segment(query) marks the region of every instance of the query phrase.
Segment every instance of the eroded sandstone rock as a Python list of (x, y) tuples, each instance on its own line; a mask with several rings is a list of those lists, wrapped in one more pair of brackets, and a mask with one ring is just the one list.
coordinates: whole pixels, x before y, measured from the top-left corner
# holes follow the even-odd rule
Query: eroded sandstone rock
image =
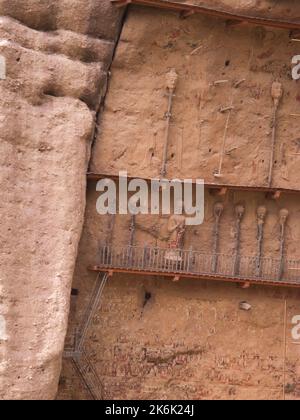
[(106, 85), (107, 77), (120, 22), (120, 12), (112, 9), (109, 1), (97, 0), (18, 1), (0, 1), (0, 54), (6, 59), (7, 75), (6, 80), (0, 80), (0, 124), (1, 128), (0, 155), (1, 214), (0, 231), (0, 399), (53, 399), (56, 394), (68, 317), (71, 285), (78, 244), (80, 238), (85, 207), (86, 173), (95, 126), (95, 119)]

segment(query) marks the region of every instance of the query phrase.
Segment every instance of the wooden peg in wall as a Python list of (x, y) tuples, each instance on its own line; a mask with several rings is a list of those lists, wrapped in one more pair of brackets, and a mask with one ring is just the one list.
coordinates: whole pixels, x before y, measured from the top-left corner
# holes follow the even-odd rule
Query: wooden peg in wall
[(278, 190), (277, 191), (269, 192), (266, 194), (266, 198), (269, 199), (275, 200), (279, 200), (281, 196), (282, 192), (283, 191)]
[(228, 188), (226, 187), (222, 187), (218, 192), (217, 196), (218, 195), (221, 196), (225, 196), (227, 194)]
[(180, 13), (180, 17), (184, 19), (196, 13), (195, 12), (194, 10), (185, 10)]
[(227, 20), (226, 22), (226, 26), (233, 27), (234, 27), (238, 26), (243, 25), (248, 23), (242, 20), (237, 20), (231, 19), (233, 20)]
[(112, 3), (118, 8), (124, 7), (131, 3), (133, 1), (129, 0), (111, 0)]

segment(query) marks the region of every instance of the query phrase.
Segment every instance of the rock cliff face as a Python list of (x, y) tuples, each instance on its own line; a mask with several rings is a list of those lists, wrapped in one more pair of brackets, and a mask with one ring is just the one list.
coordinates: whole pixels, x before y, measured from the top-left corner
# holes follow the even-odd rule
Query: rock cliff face
[[(107, 76), (121, 24), (122, 12), (112, 7), (109, 0), (0, 0), (0, 55), (6, 60), (7, 78), (0, 81), (0, 184), (2, 191), (0, 206), (0, 391), (0, 399), (54, 399), (56, 394), (69, 311), (71, 283), (84, 219), (86, 188), (86, 172), (90, 158), (92, 141), (95, 137), (96, 117), (107, 86)], [(296, 294), (270, 290), (244, 292), (236, 291), (233, 287), (184, 284), (175, 287), (149, 279), (116, 278), (106, 291), (106, 304), (94, 324), (88, 348), (94, 352), (95, 367), (104, 381), (106, 397), (119, 398), (187, 398), (262, 397), (281, 398), (282, 390), (282, 335), (283, 302), (288, 299), (289, 319), (297, 309)], [(144, 95), (145, 80), (143, 74), (150, 49), (163, 47), (161, 39), (149, 45), (148, 19), (154, 17), (153, 23), (160, 12), (148, 11), (144, 14), (136, 11), (132, 15), (123, 37), (114, 69), (115, 78), (107, 113), (104, 117), (102, 140), (109, 137), (106, 123), (120, 102), (122, 111), (130, 112), (130, 82)], [(81, 315), (89, 296), (91, 275), (86, 271), (87, 264), (94, 261), (99, 234), (107, 232), (105, 223), (100, 229), (94, 213), (94, 185), (87, 193), (89, 203), (75, 281), (81, 293), (77, 318)], [(204, 2), (193, 0), (195, 4), (205, 4), (257, 14), (268, 14), (279, 18), (296, 18), (299, 11), (299, 2), (225, 0)], [(115, 150), (111, 144), (100, 147), (99, 135), (93, 161), (94, 169), (118, 169), (115, 165), (107, 165)], [(250, 319), (246, 315), (239, 315), (236, 303), (245, 298), (252, 299), (258, 310)], [(65, 376), (72, 386), (62, 391), (62, 397), (85, 397), (66, 366)], [(171, 58), (170, 65), (182, 60), (181, 50), (169, 44), (164, 55)], [(130, 128), (117, 116), (119, 123), (110, 130), (122, 129), (125, 134), (118, 142), (127, 141), (126, 133)], [(294, 372), (299, 359), (290, 347), (289, 369)], [(174, 15), (162, 12), (163, 23), (178, 26)], [(232, 345), (242, 325), (245, 332), (233, 355)], [(131, 65), (140, 77), (139, 83), (127, 77)], [(244, 34), (244, 60), (252, 54)], [(269, 318), (262, 321), (265, 305), (273, 306)], [(253, 34), (253, 46), (259, 45), (263, 33)], [(295, 384), (300, 372), (291, 374), (287, 381)], [(221, 331), (228, 329), (228, 319), (232, 336), (224, 338)], [(126, 228), (115, 233), (123, 236), (122, 241), (126, 242)], [(240, 373), (241, 363), (248, 368), (243, 378)], [(145, 292), (154, 298), (145, 306)], [(192, 26), (197, 36), (197, 22), (192, 17)], [(123, 97), (117, 92), (119, 75)], [(187, 36), (190, 30), (186, 23), (179, 23), (186, 31)], [(264, 338), (258, 350), (256, 337)], [(267, 372), (262, 381), (259, 371), (263, 369)], [(151, 43), (157, 37), (152, 28)], [(169, 28), (162, 26), (165, 38)], [(221, 348), (220, 353), (212, 354), (215, 348)], [(143, 149), (137, 160), (145, 157)], [(205, 371), (205, 380), (198, 374)], [(224, 372), (228, 365), (231, 370)]]
[[(112, 68), (112, 75), (99, 130), (93, 149), (91, 168), (94, 172), (115, 175), (126, 169), (132, 176), (157, 177), (160, 173), (163, 158), (168, 102), (166, 95), (166, 75), (173, 67), (178, 72), (178, 79), (173, 103), (169, 142), (167, 176), (171, 178), (203, 178), (208, 182), (217, 182), (213, 174), (218, 167), (225, 132), (226, 145), (221, 182), (237, 185), (266, 185), (270, 152), (272, 109), (271, 87), (274, 81), (280, 81), (285, 92), (280, 104), (274, 172), (274, 185), (289, 188), (299, 186), (298, 157), (297, 153), (298, 121), (295, 115), (299, 100), (296, 83), (291, 77), (291, 58), (297, 53), (298, 43), (290, 41), (288, 31), (253, 26), (229, 27), (224, 21), (198, 15), (182, 20), (173, 12), (132, 6), (123, 28)], [(120, 399), (295, 399), (299, 398), (300, 353), (291, 335), (293, 318), (298, 314), (299, 290), (260, 286), (242, 289), (234, 285), (186, 279), (174, 284), (164, 277), (115, 273), (109, 280), (102, 297), (102, 304), (93, 320), (86, 342), (86, 351), (102, 382), (105, 398)], [(200, 251), (209, 259), (213, 249), (214, 231), (214, 205), (221, 200), (224, 208), (220, 229), (220, 253), (228, 256), (229, 266), (234, 254), (237, 234), (235, 224), (234, 207), (242, 203), (246, 210), (241, 229), (240, 250), (243, 256), (255, 256), (257, 251), (257, 209), (263, 205), (268, 212), (264, 229), (263, 256), (277, 258), (280, 250), (279, 212), (283, 207), (289, 210), (285, 251), (289, 259), (299, 259), (300, 228), (297, 221), (299, 210), (297, 195), (283, 193), (279, 200), (267, 198), (263, 192), (235, 191), (229, 190), (222, 198), (207, 189), (205, 204), (205, 219), (203, 225), (186, 231), (185, 248)], [(99, 244), (107, 243), (121, 256), (120, 247), (131, 243), (131, 216), (101, 217), (96, 212), (97, 193), (95, 183), (90, 182), (87, 194), (87, 210), (74, 279), (74, 287), (80, 291), (70, 325), (79, 324), (87, 307), (95, 280), (95, 274), (86, 269), (100, 261)], [(168, 220), (161, 217), (138, 215), (135, 220), (134, 246), (153, 249), (167, 247), (165, 235)], [(67, 360), (63, 370), (60, 398), (89, 398)], [(253, 3), (232, 2), (243, 12), (254, 13)], [(269, 11), (278, 18), (291, 18), (288, 13), (279, 14), (277, 5)], [(251, 312), (242, 311), (239, 306), (244, 300), (253, 306)], [(260, 2), (260, 12), (266, 12), (267, 2)], [(219, 110), (234, 107), (230, 115)], [(272, 262), (275, 273), (279, 266)]]
[(0, 399), (50, 399), (55, 397), (61, 365), (61, 359), (67, 325), (71, 285), (78, 244), (81, 233), (85, 206), (86, 174), (95, 127), (96, 114), (106, 88), (107, 72), (110, 65), (121, 20), (120, 12), (112, 9), (109, 1), (103, 0), (44, 0), (22, 0), (12, 1), (0, 0), (0, 54), (6, 59), (7, 79), (0, 81), (0, 115), (1, 135), (0, 150), (1, 172), (0, 184), (2, 189), (0, 209), (1, 214), (0, 229)]

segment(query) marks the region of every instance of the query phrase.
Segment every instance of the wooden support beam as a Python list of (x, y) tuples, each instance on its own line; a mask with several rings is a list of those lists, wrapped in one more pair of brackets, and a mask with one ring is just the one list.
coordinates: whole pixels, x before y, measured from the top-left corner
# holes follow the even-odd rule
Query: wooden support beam
[(233, 21), (274, 28), (294, 30), (292, 29), (300, 29), (300, 21), (293, 21), (263, 17), (257, 17), (249, 15), (240, 14), (211, 7), (205, 6), (200, 6), (187, 3), (182, 3), (173, 1), (157, 0), (111, 0), (112, 4), (116, 5), (116, 7), (123, 7), (129, 4), (133, 4), (143, 6), (153, 7), (166, 10), (174, 11), (182, 14), (182, 12), (188, 16), (190, 12), (207, 16), (223, 19), (229, 21)]
[(196, 12), (192, 9), (190, 10), (184, 10), (180, 13), (180, 17), (184, 19), (184, 18), (188, 18), (190, 16), (194, 15)]
[(120, 8), (125, 7), (131, 3), (132, 3), (132, 0), (111, 0), (112, 3), (118, 8)]
[[(240, 191), (259, 192), (267, 194), (269, 198), (277, 199), (281, 197), (279, 196), (284, 193), (287, 194), (300, 194), (300, 185), (298, 189), (280, 188), (264, 186), (260, 185), (244, 185), (238, 184), (234, 185), (230, 184), (224, 184), (220, 183), (205, 183), (205, 188), (207, 188), (212, 195), (223, 195), (230, 191)], [(88, 181), (97, 181), (108, 178), (109, 179), (114, 179), (117, 183), (119, 178), (117, 175), (109, 174), (92, 173), (88, 173), (87, 176)], [(150, 184), (152, 180), (151, 178), (136, 177), (136, 178), (143, 179)], [(135, 178), (131, 176), (128, 176), (128, 183)], [(193, 184), (195, 184), (197, 180), (192, 180)]]
[(290, 32), (289, 36), (291, 40), (292, 41), (296, 41), (296, 42), (300, 41), (300, 30), (293, 30), (291, 31)]
[(243, 25), (247, 24), (247, 22), (240, 20), (242, 21), (236, 20), (227, 20), (226, 22), (226, 26), (230, 27), (234, 27)]
[[(200, 275), (191, 273), (189, 274), (181, 274), (180, 278), (208, 281), (209, 280), (216, 281), (233, 283), (247, 285), (275, 286), (279, 287), (283, 287), (300, 288), (300, 283), (290, 283), (285, 281), (259, 280), (245, 280), (243, 283), (240, 278), (233, 277), (228, 277), (220, 275)], [(115, 268), (113, 273), (122, 273), (127, 274), (138, 275), (142, 278), (146, 276), (154, 276), (170, 278), (170, 277), (174, 279), (177, 275), (176, 273), (170, 273), (155, 271), (142, 271), (131, 269), (125, 269)], [(94, 272), (107, 272), (107, 268), (99, 266), (91, 266), (87, 268)]]
[(277, 191), (273, 193), (273, 199), (276, 200), (277, 200), (281, 197), (282, 191), (277, 190)]
[(249, 282), (245, 282), (241, 284), (241, 288), (244, 289), (249, 289), (251, 287), (251, 283)]

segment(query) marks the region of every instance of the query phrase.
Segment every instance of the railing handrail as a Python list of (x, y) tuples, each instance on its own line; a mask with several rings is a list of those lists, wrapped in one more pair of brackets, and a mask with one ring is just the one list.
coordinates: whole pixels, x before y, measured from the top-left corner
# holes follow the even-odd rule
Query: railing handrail
[(300, 260), (288, 260), (285, 256), (282, 258), (251, 256), (246, 256), (238, 253), (229, 255), (220, 253), (214, 254), (206, 253), (192, 249), (180, 249), (164, 248), (147, 245), (143, 246), (131, 245), (104, 245), (99, 248), (100, 266), (107, 268), (116, 269), (133, 270), (143, 272), (164, 273), (180, 275), (189, 274), (209, 277), (213, 276), (230, 278), (234, 278), (240, 280), (252, 280), (283, 283), (287, 281), (294, 284), (300, 284)]
[[(148, 249), (160, 251), (164, 252), (170, 250), (170, 248), (165, 248), (154, 246), (150, 246), (122, 245), (104, 245), (100, 246), (100, 250), (105, 248), (110, 249), (115, 249), (113, 250), (120, 249), (120, 250), (127, 249), (136, 249), (143, 250)], [(178, 248), (172, 248), (173, 251), (184, 253), (191, 253), (203, 256), (221, 256), (230, 258), (234, 258), (234, 254), (218, 253), (214, 254), (195, 250), (184, 249)], [(259, 257), (256, 255), (248, 255), (240, 254), (238, 258), (253, 259), (258, 259)], [(269, 256), (260, 257), (260, 260), (268, 260), (270, 259), (277, 262), (281, 262), (280, 258), (276, 258)], [(286, 262), (292, 262), (300, 264), (300, 259), (297, 260), (287, 259), (287, 255), (284, 255)]]

